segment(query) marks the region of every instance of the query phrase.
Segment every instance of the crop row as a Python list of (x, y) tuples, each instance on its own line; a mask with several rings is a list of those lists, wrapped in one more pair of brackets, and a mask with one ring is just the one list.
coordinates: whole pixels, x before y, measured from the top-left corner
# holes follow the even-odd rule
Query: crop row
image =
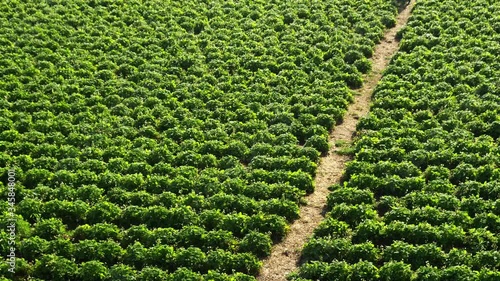
[[(2, 273), (14, 280), (133, 280), (127, 275), (116, 275), (117, 270), (144, 280), (252, 280), (259, 270), (259, 258), (268, 255), (270, 245), (286, 234), (289, 222), (297, 218), (300, 197), (314, 190), (313, 178), (320, 155), (328, 151), (328, 133), (342, 117), (353, 98), (351, 88), (360, 87), (362, 74), (370, 70), (370, 57), (385, 28), (395, 24), (396, 7), (390, 0), (293, 2), (287, 1), (108, 1), (31, 1), (10, 0), (0, 3), (0, 96), (0, 160), (1, 192), (6, 191), (7, 171), (14, 168), (17, 223), (16, 249), (19, 266), (14, 277), (2, 267)], [(2, 218), (8, 217), (9, 204), (0, 203)], [(153, 256), (157, 250), (173, 254), (170, 259)], [(163, 240), (155, 235), (164, 230), (175, 238)], [(8, 251), (7, 238), (0, 242), (2, 251)], [(108, 256), (98, 252), (100, 248), (114, 250)], [(217, 272), (230, 275), (217, 277)], [(130, 244), (136, 237), (139, 244)], [(4, 226), (0, 235), (5, 238)]]
[[(185, 267), (176, 268), (174, 272), (170, 273), (162, 268), (153, 266), (144, 266), (141, 270), (137, 270), (133, 267), (125, 264), (116, 264), (111, 267), (99, 261), (94, 260), (77, 264), (73, 261), (56, 255), (51, 254), (44, 256), (36, 262), (34, 266), (22, 259), (17, 259), (16, 271), (17, 273), (15, 278), (22, 278), (22, 276), (34, 275), (40, 276), (39, 281), (44, 279), (51, 280), (128, 280), (146, 281), (157, 280), (180, 281), (189, 280), (198, 281), (207, 280), (230, 281), (251, 281), (256, 279), (252, 276), (241, 273), (227, 274), (212, 270), (205, 274), (201, 274)], [(232, 266), (243, 268), (248, 264), (248, 259), (234, 260), (226, 263)], [(183, 258), (189, 266), (191, 261), (197, 261), (196, 258), (190, 259), (193, 252), (186, 250)], [(209, 258), (217, 258), (219, 261), (224, 260), (224, 256), (213, 255)], [(7, 268), (2, 264), (2, 272), (7, 272)], [(14, 280), (1, 277), (1, 281)], [(156, 261), (161, 258), (155, 257)], [(163, 254), (160, 250), (158, 254)], [(255, 260), (249, 259), (253, 262)]]
[(347, 164), (342, 184), (332, 185), (328, 200), (328, 213), (302, 252), (303, 263), (298, 271), (291, 274), (290, 280), (344, 280), (459, 281), (500, 280), (500, 243), (498, 236), (500, 229), (500, 85), (497, 80), (500, 75), (500, 6), (498, 2), (485, 0), (459, 1), (422, 0), (417, 2), (408, 24), (398, 35), (401, 39), (399, 52), (395, 55), (375, 91), (370, 114), (361, 120), (357, 128), (358, 134), (353, 147), (354, 159)]

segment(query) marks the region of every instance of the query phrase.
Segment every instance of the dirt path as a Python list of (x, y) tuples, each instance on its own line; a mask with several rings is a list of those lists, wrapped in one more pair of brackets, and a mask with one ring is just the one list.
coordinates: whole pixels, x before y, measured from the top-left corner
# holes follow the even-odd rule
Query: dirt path
[(372, 59), (372, 72), (364, 77), (364, 83), (362, 88), (356, 90), (357, 94), (354, 101), (350, 106), (341, 124), (335, 127), (330, 136), (330, 143), (332, 147), (328, 155), (321, 159), (315, 181), (315, 192), (306, 197), (307, 204), (300, 209), (301, 217), (290, 226), (290, 231), (285, 239), (273, 247), (271, 255), (264, 262), (260, 274), (257, 278), (258, 281), (285, 281), (288, 274), (297, 268), (301, 250), (306, 241), (310, 238), (314, 230), (323, 219), (323, 213), (328, 192), (328, 187), (340, 180), (345, 164), (350, 158), (336, 153), (339, 149), (334, 144), (340, 141), (350, 143), (355, 130), (358, 119), (368, 113), (371, 99), (371, 94), (381, 78), (383, 71), (398, 48), (398, 43), (395, 39), (396, 33), (406, 24), (416, 0), (412, 0), (410, 4), (398, 15), (396, 26), (386, 31), (384, 38), (376, 47)]

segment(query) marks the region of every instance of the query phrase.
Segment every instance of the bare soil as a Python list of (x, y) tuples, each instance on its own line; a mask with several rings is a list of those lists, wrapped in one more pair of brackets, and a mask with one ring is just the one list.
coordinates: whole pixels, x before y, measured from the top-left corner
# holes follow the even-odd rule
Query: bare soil
[(314, 230), (323, 219), (327, 198), (329, 192), (328, 187), (334, 184), (339, 183), (343, 173), (345, 163), (349, 160), (350, 157), (336, 153), (342, 148), (334, 146), (338, 141), (350, 143), (355, 132), (358, 119), (366, 115), (369, 110), (372, 92), (381, 78), (384, 70), (392, 57), (398, 49), (398, 42), (395, 38), (396, 34), (407, 22), (415, 2), (412, 0), (408, 6), (399, 13), (395, 27), (387, 30), (384, 37), (376, 47), (372, 59), (372, 71), (364, 77), (364, 82), (362, 88), (358, 89), (353, 102), (349, 107), (342, 123), (336, 126), (330, 135), (330, 143), (332, 147), (327, 156), (321, 159), (315, 180), (315, 191), (306, 197), (307, 204), (300, 209), (300, 218), (293, 222), (290, 227), (290, 231), (282, 242), (274, 245), (270, 256), (263, 261), (263, 266), (257, 281), (285, 281), (287, 275), (298, 268), (302, 247), (312, 235)]

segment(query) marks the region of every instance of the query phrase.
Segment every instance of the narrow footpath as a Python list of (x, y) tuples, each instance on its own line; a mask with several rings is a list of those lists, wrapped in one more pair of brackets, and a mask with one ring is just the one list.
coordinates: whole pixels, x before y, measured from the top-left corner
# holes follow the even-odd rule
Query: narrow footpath
[(405, 25), (415, 4), (415, 0), (412, 0), (408, 6), (398, 14), (395, 27), (387, 30), (384, 37), (376, 47), (372, 59), (372, 71), (364, 77), (364, 83), (362, 88), (356, 90), (357, 93), (354, 98), (354, 102), (350, 105), (342, 123), (336, 126), (330, 136), (331, 149), (326, 157), (321, 158), (315, 181), (315, 192), (305, 197), (307, 205), (300, 207), (300, 213), (301, 217), (291, 224), (290, 231), (283, 241), (274, 246), (270, 256), (263, 261), (263, 266), (257, 281), (285, 281), (288, 274), (297, 269), (301, 251), (303, 246), (312, 235), (314, 230), (324, 218), (323, 213), (326, 204), (329, 186), (339, 182), (343, 172), (345, 163), (349, 160), (348, 156), (338, 154), (339, 147), (334, 146), (338, 143), (351, 143), (358, 119), (367, 114), (369, 110), (372, 92), (381, 78), (383, 70), (386, 68), (392, 57), (398, 50), (398, 42), (395, 38), (396, 33)]

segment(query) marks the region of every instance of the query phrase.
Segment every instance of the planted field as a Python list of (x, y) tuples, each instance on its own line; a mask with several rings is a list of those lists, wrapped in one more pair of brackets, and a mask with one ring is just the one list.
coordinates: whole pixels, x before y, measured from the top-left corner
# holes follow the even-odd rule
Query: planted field
[[(343, 115), (352, 97), (351, 89), (362, 85), (361, 74), (370, 70), (369, 58), (385, 27), (394, 25), (395, 7), (389, 0), (352, 1), (348, 0), (307, 2), (291, 1), (216, 1), (209, 4), (198, 1), (3, 1), (0, 5), (0, 167), (2, 195), (10, 193), (7, 181), (11, 167), (15, 175), (15, 274), (7, 262), (0, 265), (3, 280), (253, 280), (261, 265), (259, 258), (267, 256), (273, 243), (283, 238), (290, 222), (297, 218), (301, 197), (314, 190), (313, 179), (320, 154), (328, 151), (328, 133)], [(12, 250), (7, 229), (11, 204), (3, 199), (0, 204), (1, 213), (0, 248), (4, 258)]]
[(303, 248), (303, 265), (289, 278), (294, 281), (319, 280), (352, 280), (445, 281), (500, 280), (500, 92), (500, 2), (483, 0), (459, 1), (422, 0), (417, 2), (407, 27), (401, 33), (400, 51), (392, 60), (375, 92), (370, 115), (358, 124), (358, 135), (354, 145), (354, 160), (347, 164), (343, 184), (332, 186), (328, 201), (328, 214), (311, 239)]

